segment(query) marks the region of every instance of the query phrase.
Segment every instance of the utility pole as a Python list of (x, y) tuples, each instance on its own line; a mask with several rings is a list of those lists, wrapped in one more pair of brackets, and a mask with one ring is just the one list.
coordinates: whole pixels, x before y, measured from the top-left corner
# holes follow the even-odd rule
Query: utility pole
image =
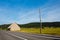
[(39, 9), (39, 13), (40, 25), (40, 34), (42, 34), (42, 18), (40, 8)]

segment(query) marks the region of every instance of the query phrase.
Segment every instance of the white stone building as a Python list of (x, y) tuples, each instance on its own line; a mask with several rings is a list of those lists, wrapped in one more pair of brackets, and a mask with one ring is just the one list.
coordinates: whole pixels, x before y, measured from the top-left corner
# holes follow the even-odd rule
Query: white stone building
[(19, 31), (20, 29), (20, 27), (16, 24), (18, 23), (13, 23), (7, 28), (11, 31)]

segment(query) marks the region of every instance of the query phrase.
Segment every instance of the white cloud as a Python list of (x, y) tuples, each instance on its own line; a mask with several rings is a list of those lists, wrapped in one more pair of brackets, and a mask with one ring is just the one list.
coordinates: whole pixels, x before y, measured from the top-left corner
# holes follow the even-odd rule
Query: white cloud
[(59, 16), (60, 18), (60, 8), (55, 8), (57, 9), (51, 8), (54, 10), (51, 10), (47, 11), (47, 14), (44, 14), (47, 16), (42, 19), (44, 22), (49, 22), (58, 21), (59, 18), (60, 20)]
[(21, 12), (19, 13), (18, 20), (19, 22), (17, 23), (21, 22), (19, 23), (24, 23), (35, 22), (39, 21), (39, 16), (38, 9), (35, 9), (31, 10), (27, 10), (27, 13), (26, 11), (22, 12), (23, 14), (22, 15), (20, 14)]

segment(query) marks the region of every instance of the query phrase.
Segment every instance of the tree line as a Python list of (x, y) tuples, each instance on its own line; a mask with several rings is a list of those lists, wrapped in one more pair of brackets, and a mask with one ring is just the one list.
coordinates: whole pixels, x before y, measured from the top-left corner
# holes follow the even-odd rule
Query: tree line
[[(22, 24), (18, 24), (20, 27), (25, 28), (40, 28), (40, 22), (30, 22), (32, 23)], [(60, 27), (60, 22), (42, 22), (42, 27)], [(11, 25), (12, 24), (2, 24), (1, 26), (0, 24), (0, 28), (5, 29)]]

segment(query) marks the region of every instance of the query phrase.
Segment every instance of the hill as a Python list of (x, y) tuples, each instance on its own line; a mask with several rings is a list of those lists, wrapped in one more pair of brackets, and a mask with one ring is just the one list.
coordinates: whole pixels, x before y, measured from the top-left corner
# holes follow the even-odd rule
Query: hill
[[(30, 22), (32, 23), (24, 24), (17, 24), (20, 26), (24, 28), (40, 28), (40, 23), (38, 22)], [(45, 27), (60, 27), (60, 22), (42, 22), (42, 26)], [(2, 24), (4, 25), (0, 25), (0, 28), (4, 29), (8, 27), (9, 27), (10, 24)]]
[[(42, 22), (42, 26), (45, 27), (60, 27), (60, 22)], [(28, 27), (28, 28), (32, 27), (39, 28), (40, 26), (40, 22), (33, 22), (31, 23), (19, 25), (22, 27)]]

